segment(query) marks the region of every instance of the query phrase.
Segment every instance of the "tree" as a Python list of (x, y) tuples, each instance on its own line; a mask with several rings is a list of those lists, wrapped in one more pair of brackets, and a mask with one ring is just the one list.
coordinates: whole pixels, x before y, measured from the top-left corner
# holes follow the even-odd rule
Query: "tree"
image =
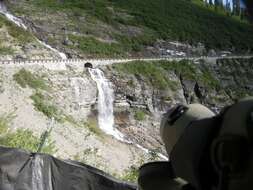
[(241, 9), (240, 0), (233, 0), (233, 14), (239, 16), (240, 16)]
[(218, 7), (223, 7), (223, 3), (222, 0), (215, 0), (214, 3), (216, 11)]
[(227, 12), (228, 15), (230, 15), (231, 11), (231, 5), (229, 0), (226, 0), (225, 8)]

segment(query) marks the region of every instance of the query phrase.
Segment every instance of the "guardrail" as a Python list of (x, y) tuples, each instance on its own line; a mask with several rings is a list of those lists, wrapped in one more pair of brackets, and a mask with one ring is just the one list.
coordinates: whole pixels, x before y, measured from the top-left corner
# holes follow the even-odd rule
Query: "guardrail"
[(231, 56), (221, 57), (223, 56), (211, 57), (204, 56), (196, 57), (160, 57), (140, 58), (132, 58), (126, 59), (122, 58), (114, 59), (107, 58), (89, 59), (41, 59), (21, 60), (0, 60), (0, 67), (1, 65), (8, 66), (6, 65), (15, 66), (34, 66), (32, 65), (44, 66), (50, 69), (66, 69), (66, 66), (70, 65), (78, 67), (83, 67), (85, 63), (90, 62), (94, 67), (119, 63), (123, 63), (133, 61), (153, 61), (162, 60), (175, 61), (179, 61), (185, 59), (189, 60), (210, 59), (214, 60), (219, 59), (223, 59), (244, 58), (253, 58), (253, 55), (248, 55), (246, 56)]

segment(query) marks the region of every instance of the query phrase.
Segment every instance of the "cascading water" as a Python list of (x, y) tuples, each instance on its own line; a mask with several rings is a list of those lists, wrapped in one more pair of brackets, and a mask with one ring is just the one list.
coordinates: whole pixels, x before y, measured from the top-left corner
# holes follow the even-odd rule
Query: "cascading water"
[(98, 90), (98, 123), (100, 128), (106, 133), (113, 136), (117, 139), (123, 141), (124, 141), (124, 136), (121, 132), (114, 128), (114, 116), (113, 111), (114, 93), (112, 88), (111, 87), (111, 83), (105, 78), (104, 74), (100, 69), (96, 68), (94, 69), (89, 69), (90, 74), (92, 79), (96, 82)]
[(22, 21), (22, 20), (14, 16), (8, 12), (6, 7), (2, 1), (0, 1), (0, 13), (6, 16), (7, 19), (14, 23), (18, 26), (24, 28), (26, 31), (27, 27), (25, 25)]
[(39, 40), (38, 38), (37, 41), (44, 46), (58, 54), (62, 59), (67, 59), (67, 58), (66, 54), (63, 53), (58, 51), (58, 50), (49, 45), (44, 42)]
[[(91, 76), (92, 79), (96, 82), (98, 90), (98, 110), (99, 114), (98, 117), (99, 127), (106, 133), (113, 136), (117, 139), (123, 142), (130, 144), (132, 144), (144, 151), (144, 152), (149, 153), (150, 151), (142, 146), (131, 141), (124, 139), (124, 135), (121, 132), (114, 128), (114, 118), (113, 111), (114, 93), (112, 88), (111, 87), (111, 83), (105, 78), (104, 74), (100, 69), (96, 68), (92, 69), (93, 68), (89, 68), (89, 72)], [(158, 156), (163, 159), (165, 160), (169, 159), (167, 157), (159, 153)]]
[[(0, 14), (2, 14), (10, 21), (14, 23), (18, 26), (23, 28), (23, 29), (27, 30), (27, 28), (25, 24), (24, 24), (22, 20), (16, 17), (10, 13), (8, 12), (6, 7), (2, 1), (0, 1)], [(67, 57), (64, 53), (60, 52), (56, 49), (38, 39), (37, 40), (38, 42), (47, 48), (53, 51), (59, 55), (62, 59), (67, 59)]]

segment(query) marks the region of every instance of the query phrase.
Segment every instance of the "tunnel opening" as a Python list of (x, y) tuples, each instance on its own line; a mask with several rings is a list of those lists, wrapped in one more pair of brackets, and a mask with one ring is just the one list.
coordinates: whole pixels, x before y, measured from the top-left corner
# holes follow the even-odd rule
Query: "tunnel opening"
[(85, 68), (93, 68), (93, 67), (92, 63), (88, 62), (87, 61), (84, 65)]

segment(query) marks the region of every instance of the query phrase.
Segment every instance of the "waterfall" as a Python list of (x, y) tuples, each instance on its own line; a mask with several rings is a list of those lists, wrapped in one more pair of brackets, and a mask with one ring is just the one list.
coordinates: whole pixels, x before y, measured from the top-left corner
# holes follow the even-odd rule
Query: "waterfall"
[[(21, 27), (26, 30), (28, 29), (24, 23), (21, 19), (16, 17), (10, 13), (8, 12), (6, 7), (2, 1), (0, 1), (0, 14), (4, 15), (7, 19), (15, 24), (20, 27)], [(67, 59), (67, 56), (63, 53), (52, 47), (44, 42), (40, 41), (42, 40), (37, 39), (38, 42), (47, 48), (56, 53), (63, 59)]]
[(8, 12), (6, 7), (2, 1), (0, 1), (0, 13), (4, 15), (8, 20), (14, 23), (18, 26), (23, 28), (23, 29), (27, 30), (27, 28), (23, 22), (22, 21), (22, 20), (14, 16)]
[[(92, 69), (93, 68), (89, 68), (89, 72), (91, 76), (92, 79), (96, 82), (98, 90), (98, 120), (99, 126), (105, 133), (113, 136), (117, 139), (123, 142), (134, 145), (135, 146), (140, 149), (146, 153), (149, 153), (150, 151), (142, 146), (133, 142), (129, 140), (124, 139), (124, 135), (121, 132), (114, 128), (114, 121), (113, 108), (114, 96), (114, 92), (111, 86), (112, 86), (110, 82), (105, 78), (104, 74), (100, 69), (96, 68)], [(168, 160), (168, 158), (162, 154), (159, 153), (158, 156), (164, 160)]]
[(47, 48), (56, 53), (63, 59), (67, 59), (67, 58), (66, 54), (65, 54), (61, 52), (49, 45), (42, 41), (38, 39), (37, 40), (38, 42)]
[(114, 92), (111, 86), (112, 86), (110, 82), (105, 78), (104, 74), (100, 69), (96, 68), (94, 69), (89, 69), (89, 73), (90, 73), (92, 79), (96, 82), (98, 90), (98, 122), (99, 126), (105, 133), (113, 136), (117, 139), (123, 141), (124, 141), (124, 136), (121, 132), (114, 128), (114, 119), (113, 108), (114, 96)]

